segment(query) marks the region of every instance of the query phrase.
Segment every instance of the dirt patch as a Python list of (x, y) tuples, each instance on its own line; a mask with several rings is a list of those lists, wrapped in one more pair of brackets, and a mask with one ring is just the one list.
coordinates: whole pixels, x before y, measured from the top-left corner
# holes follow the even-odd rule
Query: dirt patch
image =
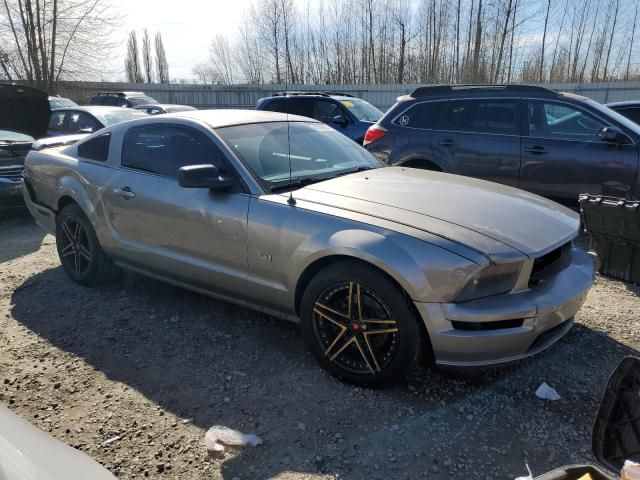
[[(100, 288), (84, 288), (69, 280), (58, 263), (54, 241), (30, 221), (16, 219), (0, 225), (0, 401), (32, 423), (101, 462), (120, 478), (306, 479), (447, 478), (472, 475), (477, 478), (512, 478), (524, 473), (526, 460), (536, 475), (563, 464), (590, 462), (590, 428), (607, 377), (624, 355), (640, 355), (640, 298), (638, 289), (609, 279), (598, 279), (572, 331), (563, 340), (539, 356), (508, 368), (469, 372), (417, 369), (408, 381), (391, 389), (373, 390), (358, 389), (336, 381), (319, 368), (304, 347), (297, 326), (130, 273)], [(209, 457), (203, 445), (204, 432), (214, 423), (259, 434), (266, 442), (258, 447)], [(533, 393), (544, 380), (563, 396), (559, 402), (540, 401)]]

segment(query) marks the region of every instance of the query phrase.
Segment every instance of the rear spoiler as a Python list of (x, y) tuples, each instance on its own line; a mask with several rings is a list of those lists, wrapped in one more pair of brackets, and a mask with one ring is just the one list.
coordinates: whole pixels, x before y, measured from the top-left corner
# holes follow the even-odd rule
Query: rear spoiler
[(43, 150), (49, 148), (65, 146), (71, 145), (88, 136), (90, 134), (76, 134), (70, 135), (45, 138), (35, 141), (32, 145), (32, 150), (38, 151)]

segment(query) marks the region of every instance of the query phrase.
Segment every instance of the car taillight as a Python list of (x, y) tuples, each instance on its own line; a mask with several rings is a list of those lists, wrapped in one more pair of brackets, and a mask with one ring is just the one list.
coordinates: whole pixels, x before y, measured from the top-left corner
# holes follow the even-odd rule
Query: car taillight
[(384, 137), (386, 133), (386, 131), (375, 125), (372, 125), (367, 131), (364, 138), (363, 145), (366, 145), (370, 143), (378, 140)]

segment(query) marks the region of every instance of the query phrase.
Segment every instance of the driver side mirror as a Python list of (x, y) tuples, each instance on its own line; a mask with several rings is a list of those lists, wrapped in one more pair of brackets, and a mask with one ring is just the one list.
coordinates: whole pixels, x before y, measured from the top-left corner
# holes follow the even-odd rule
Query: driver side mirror
[(331, 122), (335, 124), (337, 124), (343, 127), (344, 128), (348, 124), (348, 120), (347, 119), (343, 114), (340, 114), (333, 117)]
[(186, 188), (207, 188), (218, 191), (226, 191), (233, 187), (236, 183), (235, 179), (229, 175), (223, 173), (216, 166), (209, 164), (203, 165), (193, 165), (181, 167), (178, 171), (177, 179), (180, 186)]
[(606, 142), (614, 143), (619, 144), (626, 144), (631, 143), (630, 138), (617, 127), (604, 127), (598, 132), (598, 137), (602, 140)]

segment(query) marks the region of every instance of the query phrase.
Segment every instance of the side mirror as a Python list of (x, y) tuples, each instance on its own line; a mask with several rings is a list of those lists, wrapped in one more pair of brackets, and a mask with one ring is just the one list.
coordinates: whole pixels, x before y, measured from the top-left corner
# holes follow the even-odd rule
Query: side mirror
[(346, 117), (342, 114), (340, 114), (333, 117), (331, 122), (335, 124), (337, 124), (343, 127), (347, 126), (348, 121)]
[(221, 172), (216, 166), (209, 164), (204, 165), (193, 165), (181, 167), (178, 171), (177, 179), (180, 186), (186, 188), (208, 188), (212, 190), (221, 191), (230, 190), (236, 183), (234, 178)]
[(603, 127), (598, 133), (599, 138), (604, 141), (614, 143), (621, 144), (625, 144), (630, 143), (630, 138), (617, 127)]
[(77, 131), (78, 134), (90, 134), (94, 132), (94, 129), (92, 128), (82, 128)]

